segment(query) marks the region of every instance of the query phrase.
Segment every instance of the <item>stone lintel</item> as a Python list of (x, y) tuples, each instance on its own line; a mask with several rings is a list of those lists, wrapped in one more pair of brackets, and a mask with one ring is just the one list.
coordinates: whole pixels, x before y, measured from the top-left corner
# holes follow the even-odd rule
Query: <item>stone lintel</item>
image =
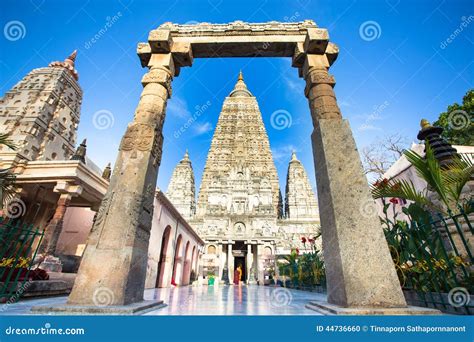
[(329, 41), (329, 35), (327, 29), (317, 28), (308, 28), (306, 37), (304, 43), (304, 51), (309, 54), (324, 54)]
[(151, 56), (151, 48), (149, 44), (147, 43), (138, 43), (137, 48), (137, 54), (139, 57), (141, 64), (142, 67), (146, 67), (148, 64), (149, 60)]
[(295, 67), (299, 68), (303, 66), (304, 62), (305, 55), (304, 48), (304, 44), (302, 43), (297, 43), (295, 47), (294, 56), (293, 54), (292, 62), (292, 66)]
[(171, 52), (172, 52), (173, 58), (176, 66), (180, 67), (185, 66), (191, 66), (193, 61), (193, 53), (191, 45), (191, 43), (187, 42), (178, 42), (173, 44)]
[(71, 183), (63, 181), (59, 181), (54, 188), (53, 191), (62, 195), (69, 194), (67, 195), (74, 196), (80, 196), (83, 190), (83, 187), (80, 185), (71, 184)]
[(332, 65), (336, 60), (338, 56), (339, 52), (339, 47), (335, 44), (331, 42), (329, 42), (327, 46), (325, 54), (326, 54), (329, 64), (330, 65)]
[(93, 305), (88, 306), (63, 304), (47, 306), (34, 306), (30, 309), (32, 313), (36, 314), (71, 315), (140, 315), (147, 312), (165, 307), (167, 305), (161, 300), (146, 300), (126, 305), (97, 306)]
[(173, 42), (171, 37), (171, 33), (169, 30), (161, 29), (156, 29), (149, 32), (148, 40), (152, 53), (170, 53)]
[(393, 307), (389, 308), (379, 307), (344, 307), (332, 304), (325, 301), (311, 301), (304, 307), (316, 311), (325, 315), (438, 315), (443, 314), (438, 310), (429, 308), (412, 306), (402, 307)]

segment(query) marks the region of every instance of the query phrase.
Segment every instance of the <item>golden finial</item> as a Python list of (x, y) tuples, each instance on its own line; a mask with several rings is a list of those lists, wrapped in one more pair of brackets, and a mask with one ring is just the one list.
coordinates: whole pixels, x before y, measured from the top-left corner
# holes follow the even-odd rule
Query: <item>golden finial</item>
[(241, 70), (240, 70), (238, 78), (238, 80), (243, 81), (243, 75)]
[(432, 127), (429, 121), (425, 119), (422, 119), (420, 123), (421, 128), (424, 129), (430, 127)]

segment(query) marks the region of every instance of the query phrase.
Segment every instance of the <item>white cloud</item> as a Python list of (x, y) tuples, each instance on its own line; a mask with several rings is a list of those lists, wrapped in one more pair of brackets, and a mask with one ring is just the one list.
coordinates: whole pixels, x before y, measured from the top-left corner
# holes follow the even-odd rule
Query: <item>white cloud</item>
[(383, 130), (379, 127), (378, 127), (368, 124), (361, 124), (358, 128), (359, 131), (363, 131), (378, 130)]
[(200, 135), (208, 132), (212, 130), (213, 128), (212, 124), (210, 122), (206, 122), (201, 124), (196, 122), (193, 127), (195, 132), (196, 132), (196, 135)]
[(285, 145), (277, 148), (273, 148), (272, 151), (273, 158), (275, 162), (279, 162), (287, 160), (289, 161), (291, 157), (291, 154), (293, 151), (298, 152), (298, 150), (295, 146), (291, 145)]
[(191, 114), (188, 108), (187, 102), (182, 98), (177, 96), (171, 98), (168, 102), (167, 107), (167, 113), (176, 117), (183, 118), (188, 118), (192, 115)]

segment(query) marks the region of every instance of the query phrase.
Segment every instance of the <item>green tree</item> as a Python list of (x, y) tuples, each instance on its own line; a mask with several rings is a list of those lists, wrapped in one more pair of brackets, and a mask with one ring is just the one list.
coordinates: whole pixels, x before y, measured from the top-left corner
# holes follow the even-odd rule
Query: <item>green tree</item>
[(438, 126), (444, 128), (442, 135), (451, 145), (465, 145), (474, 146), (474, 126), (473, 122), (474, 110), (474, 89), (472, 89), (467, 92), (463, 98), (462, 104), (455, 103), (451, 105), (449, 105), (446, 111), (440, 114), (438, 120), (434, 122), (433, 126)]
[[(426, 144), (426, 152), (425, 156), (420, 155), (414, 151), (408, 150), (404, 152), (405, 156), (415, 169), (419, 177), (420, 177), (429, 185), (421, 191), (417, 189), (411, 180), (390, 180), (384, 179), (375, 183), (371, 188), (372, 194), (374, 198), (400, 198), (412, 201), (425, 209), (431, 210), (445, 214), (447, 210), (457, 211), (457, 205), (467, 204), (461, 198), (462, 190), (472, 177), (474, 170), (474, 166), (469, 158), (454, 157), (448, 167), (442, 168), (435, 157), (432, 149), (429, 144)], [(429, 190), (436, 193), (438, 198), (445, 207), (439, 205), (431, 201), (428, 195)]]
[[(0, 169), (0, 209), (4, 208), (3, 207), (3, 201), (6, 197), (7, 199), (11, 197), (13, 193), (13, 186), (15, 181), (15, 177), (10, 171), (10, 169)], [(16, 145), (9, 139), (9, 135), (7, 134), (0, 133), (0, 147), (5, 146), (14, 150), (16, 149)]]

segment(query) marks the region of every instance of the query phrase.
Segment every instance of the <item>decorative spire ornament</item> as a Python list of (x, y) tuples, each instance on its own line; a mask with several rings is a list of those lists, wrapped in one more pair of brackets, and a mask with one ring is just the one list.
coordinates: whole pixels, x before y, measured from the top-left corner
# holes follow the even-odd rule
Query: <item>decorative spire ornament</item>
[(55, 61), (49, 64), (49, 67), (66, 68), (77, 82), (78, 79), (78, 73), (76, 69), (75, 68), (75, 62), (77, 55), (77, 50), (74, 50), (63, 62), (57, 61)]
[(421, 129), (418, 133), (417, 138), (424, 141), (429, 144), (433, 152), (435, 157), (439, 162), (441, 167), (446, 167), (451, 164), (454, 157), (458, 156), (457, 150), (442, 137), (441, 134), (443, 131), (443, 127), (432, 126), (427, 119), (422, 119), (420, 123)]
[(107, 179), (105, 180), (110, 181), (111, 173), (111, 163), (108, 163), (106, 167), (104, 169), (102, 174), (102, 178)]
[(76, 150), (76, 151), (72, 157), (71, 156), (71, 160), (78, 160), (84, 163), (85, 163), (86, 149), (86, 139), (83, 140), (83, 141)]

